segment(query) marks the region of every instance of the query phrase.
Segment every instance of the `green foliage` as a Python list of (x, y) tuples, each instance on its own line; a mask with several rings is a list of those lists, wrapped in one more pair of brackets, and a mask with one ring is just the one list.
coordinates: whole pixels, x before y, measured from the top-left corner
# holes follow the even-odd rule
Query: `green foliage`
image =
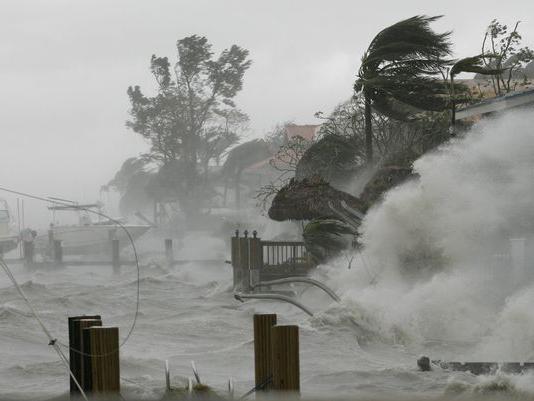
[(332, 134), (324, 136), (316, 142), (311, 145), (304, 153), (296, 166), (295, 177), (299, 180), (312, 177), (314, 175), (318, 175), (326, 181), (330, 183), (343, 182), (353, 175), (358, 168), (362, 165), (361, 152), (361, 148), (349, 137), (336, 134)]
[(516, 22), (513, 29), (509, 30), (508, 26), (501, 23), (494, 18), (489, 25), (484, 36), (482, 47), (482, 51), (483, 61), (487, 69), (494, 69), (491, 79), (496, 96), (509, 92), (516, 87), (512, 82), (512, 78), (521, 78), (525, 75), (520, 72), (527, 64), (534, 60), (534, 52), (528, 47), (521, 47), (522, 37), (518, 30), (520, 22)]
[(476, 56), (471, 57), (467, 57), (459, 60), (454, 63), (450, 70), (450, 75), (451, 79), (457, 75), (462, 72), (466, 72), (477, 73), (485, 75), (493, 75), (502, 73), (505, 70), (494, 68), (489, 68), (484, 65), (484, 59), (491, 59), (497, 57), (494, 55), (485, 55), (481, 54)]
[(303, 236), (306, 248), (319, 263), (326, 261), (329, 257), (334, 257), (344, 250), (350, 247), (355, 234), (349, 226), (337, 219), (316, 219), (312, 220), (304, 227)]
[(450, 32), (438, 34), (430, 30), (430, 23), (441, 17), (416, 16), (401, 21), (379, 32), (372, 41), (364, 55), (354, 87), (355, 93), (362, 93), (365, 100), (366, 152), (367, 162), (371, 164), (373, 155), (372, 136), (372, 108), (393, 119), (407, 121), (413, 119), (418, 110), (437, 111), (444, 111), (449, 103), (448, 98), (449, 90), (444, 82), (436, 78), (443, 73), (443, 69), (451, 63), (446, 59), (451, 53), (449, 38)]
[(437, 34), (430, 29), (429, 24), (440, 17), (415, 16), (397, 23), (383, 30), (376, 35), (363, 57), (362, 62), (354, 88), (356, 92), (363, 92), (366, 98), (382, 113), (396, 119), (407, 119), (413, 112), (412, 108), (435, 111), (443, 111), (447, 106), (447, 89), (443, 82), (434, 78), (441, 74), (441, 69), (450, 62), (445, 58), (451, 54), (449, 38), (450, 32)]
[[(449, 123), (447, 117), (444, 113), (422, 112), (417, 115), (417, 119), (407, 122), (396, 120), (382, 114), (374, 110), (371, 116), (373, 127), (373, 149), (377, 154), (381, 162), (386, 162), (391, 159), (391, 155), (406, 154), (413, 156), (405, 166), (409, 166), (419, 156), (449, 138)], [(353, 152), (351, 158), (344, 158), (347, 163), (341, 170), (346, 171), (349, 176), (351, 171), (358, 172), (365, 163), (365, 124), (363, 95), (357, 95), (337, 106), (329, 117), (323, 117), (322, 113), (316, 113), (316, 117), (323, 119), (323, 123), (319, 132), (320, 141), (330, 136), (340, 136), (346, 139), (348, 145), (346, 150)], [(303, 169), (304, 165), (297, 168), (297, 177), (302, 176), (301, 172), (317, 169), (325, 180), (332, 182), (320, 172), (320, 162), (317, 166), (312, 162), (309, 168)], [(302, 163), (307, 164), (309, 157), (308, 152), (313, 152), (319, 145), (313, 145), (302, 157)], [(328, 157), (333, 156), (332, 164), (336, 161), (335, 153), (324, 153), (319, 159), (323, 159), (328, 163)], [(343, 146), (341, 142), (338, 146)]]

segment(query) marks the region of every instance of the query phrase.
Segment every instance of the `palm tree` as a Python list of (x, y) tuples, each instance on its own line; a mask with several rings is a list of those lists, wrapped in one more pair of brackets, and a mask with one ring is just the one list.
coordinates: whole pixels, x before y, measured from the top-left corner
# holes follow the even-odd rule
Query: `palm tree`
[(244, 169), (264, 160), (271, 156), (271, 152), (267, 143), (263, 139), (253, 140), (237, 145), (229, 151), (225, 162), (222, 168), (222, 175), (225, 179), (224, 202), (226, 204), (227, 186), (228, 180), (233, 179), (235, 186), (235, 199), (236, 207), (239, 208), (240, 204), (240, 192), (241, 176)]
[(450, 70), (450, 83), (451, 105), (451, 126), (454, 134), (456, 114), (456, 105), (457, 101), (456, 90), (457, 86), (454, 81), (455, 76), (462, 72), (478, 73), (482, 75), (498, 75), (503, 73), (506, 69), (498, 68), (489, 68), (485, 66), (483, 59), (499, 57), (492, 54), (482, 54), (476, 56), (464, 58), (459, 60), (454, 63)]
[(323, 218), (311, 220), (304, 228), (303, 233), (303, 237), (306, 249), (318, 263), (323, 263), (328, 259), (339, 255), (344, 250), (350, 248), (355, 238), (356, 234), (354, 230), (345, 223), (336, 219)]
[(451, 54), (450, 32), (438, 34), (431, 30), (429, 24), (441, 17), (415, 16), (396, 23), (378, 33), (374, 38), (363, 56), (357, 79), (354, 86), (355, 92), (363, 94), (365, 105), (365, 142), (367, 163), (371, 163), (373, 157), (372, 108), (391, 118), (406, 121), (412, 119), (416, 110), (443, 111), (448, 107), (448, 91), (445, 84), (436, 77), (449, 62), (446, 58)]

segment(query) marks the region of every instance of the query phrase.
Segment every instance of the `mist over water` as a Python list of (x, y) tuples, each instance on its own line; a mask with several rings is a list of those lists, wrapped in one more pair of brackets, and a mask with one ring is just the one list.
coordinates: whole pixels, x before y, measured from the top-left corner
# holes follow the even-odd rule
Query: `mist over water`
[(340, 258), (331, 266), (322, 266), (330, 284), (343, 294), (349, 313), (367, 316), (379, 339), (423, 346), (432, 341), (463, 345), (462, 354), (448, 351), (448, 355), (429, 355), (437, 360), (444, 357), (467, 361), (534, 361), (534, 311), (531, 307), (534, 297), (532, 281), (534, 270), (531, 253), (534, 217), (534, 119), (527, 112), (518, 112), (480, 122), (463, 138), (457, 139), (416, 161), (414, 167), (420, 178), (393, 189), (368, 214), (362, 226), (363, 251), (354, 255), (351, 270), (347, 269), (347, 258)]
[[(534, 213), (531, 203), (534, 196), (534, 120), (525, 113), (516, 113), (479, 123), (465, 137), (454, 140), (414, 163), (419, 178), (393, 189), (367, 214), (361, 230), (362, 251), (345, 255), (317, 269), (315, 276), (329, 285), (343, 298), (339, 305), (318, 290), (297, 285), (291, 288), (316, 315), (309, 317), (293, 306), (269, 301), (249, 301), (242, 304), (233, 299), (231, 267), (223, 261), (229, 258), (228, 238), (216, 238), (208, 233), (186, 233), (175, 250), (175, 258), (193, 260), (180, 266), (166, 267), (162, 255), (163, 239), (149, 233), (136, 244), (142, 260), (140, 313), (135, 331), (121, 353), (122, 390), (127, 399), (143, 398), (160, 399), (164, 388), (163, 360), (169, 359), (173, 386), (183, 386), (191, 374), (190, 361), (194, 359), (204, 381), (223, 394), (229, 377), (233, 377), (238, 396), (253, 387), (252, 314), (257, 313), (278, 313), (280, 323), (300, 325), (302, 390), (305, 397), (388, 397), (401, 395), (427, 397), (499, 394), (526, 396), (534, 394), (532, 374), (477, 377), (465, 372), (449, 372), (436, 368), (431, 372), (418, 372), (415, 362), (420, 354), (447, 361), (534, 361), (534, 301), (532, 240)], [(13, 272), (49, 328), (60, 341), (67, 341), (66, 317), (83, 313), (101, 313), (106, 324), (119, 326), (122, 339), (130, 325), (135, 306), (136, 272), (124, 266), (120, 275), (113, 276), (109, 267), (71, 267), (49, 270), (27, 270), (14, 265)], [(68, 384), (66, 373), (7, 278), (0, 275), (0, 348), (5, 356), (0, 361), (0, 398), (35, 399), (65, 395)], [(299, 231), (294, 223), (277, 224), (260, 216), (255, 222), (262, 238), (269, 239)], [(220, 260), (220, 264), (202, 264), (205, 259)], [(133, 256), (125, 249), (125, 258)]]

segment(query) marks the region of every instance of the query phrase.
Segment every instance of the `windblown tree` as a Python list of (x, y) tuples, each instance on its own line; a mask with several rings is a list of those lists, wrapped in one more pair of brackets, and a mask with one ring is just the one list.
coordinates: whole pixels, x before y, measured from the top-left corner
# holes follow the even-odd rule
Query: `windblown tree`
[(264, 185), (258, 189), (255, 197), (258, 201), (260, 207), (265, 210), (272, 199), (278, 192), (282, 188), (287, 185), (290, 181), (295, 176), (298, 164), (303, 156), (312, 144), (312, 141), (307, 140), (298, 135), (288, 139), (284, 131), (279, 130), (280, 125), (278, 125), (273, 132), (267, 135), (266, 139), (271, 148), (278, 149), (269, 161), (270, 167), (275, 175), (268, 184)]
[(367, 162), (372, 163), (373, 156), (372, 108), (393, 119), (406, 121), (414, 117), (418, 110), (435, 111), (444, 111), (448, 105), (448, 89), (443, 81), (437, 78), (443, 69), (449, 62), (446, 58), (451, 54), (450, 32), (438, 34), (431, 30), (430, 23), (440, 17), (414, 16), (386, 28), (377, 34), (364, 54), (354, 87), (356, 93), (363, 93), (365, 105), (365, 145)]
[(263, 139), (253, 140), (238, 145), (230, 150), (223, 166), (222, 172), (225, 182), (224, 202), (226, 203), (226, 199), (228, 183), (229, 181), (233, 181), (235, 190), (235, 197), (236, 207), (240, 208), (240, 190), (242, 173), (244, 169), (264, 160), (271, 155), (270, 149), (267, 143)]
[(119, 209), (123, 215), (128, 215), (143, 210), (152, 203), (149, 195), (146, 190), (147, 184), (154, 175), (149, 166), (147, 159), (140, 157), (133, 157), (124, 161), (120, 169), (115, 175), (113, 179), (106, 185), (102, 188), (108, 190), (110, 187), (119, 192), (121, 196), (119, 204)]
[(482, 54), (472, 57), (468, 57), (455, 61), (449, 72), (450, 76), (451, 113), (451, 125), (454, 129), (456, 117), (456, 105), (461, 102), (465, 101), (465, 90), (463, 93), (457, 94), (457, 85), (454, 80), (457, 75), (464, 72), (476, 73), (482, 75), (498, 75), (505, 71), (496, 67), (490, 68), (485, 61), (489, 59), (494, 59), (498, 56), (491, 54)]
[(174, 185), (179, 181), (180, 185), (168, 189), (178, 200), (183, 210), (194, 215), (201, 205), (198, 200), (202, 199), (201, 192), (206, 190), (206, 180), (201, 180), (202, 169), (207, 170), (210, 159), (218, 158), (226, 148), (237, 140), (227, 121), (238, 114), (243, 121), (243, 113), (239, 113), (233, 100), (242, 87), (244, 74), (252, 63), (248, 58), (248, 51), (234, 45), (222, 52), (215, 58), (207, 38), (194, 35), (177, 41), (178, 60), (172, 67), (167, 57), (151, 56), (150, 69), (157, 83), (156, 94), (152, 96), (146, 96), (139, 86), (130, 86), (127, 91), (131, 102), (130, 119), (127, 123), (128, 127), (148, 140), (151, 145), (149, 157), (159, 163), (165, 176), (159, 181)]
[(513, 29), (509, 30), (508, 26), (499, 22), (494, 19), (489, 25), (484, 36), (481, 53), (482, 61), (487, 69), (496, 71), (491, 76), (491, 80), (495, 95), (500, 95), (514, 90), (515, 86), (514, 79), (526, 77), (522, 70), (526, 65), (534, 60), (534, 52), (527, 46), (521, 47), (522, 37), (518, 30), (520, 21), (516, 22)]

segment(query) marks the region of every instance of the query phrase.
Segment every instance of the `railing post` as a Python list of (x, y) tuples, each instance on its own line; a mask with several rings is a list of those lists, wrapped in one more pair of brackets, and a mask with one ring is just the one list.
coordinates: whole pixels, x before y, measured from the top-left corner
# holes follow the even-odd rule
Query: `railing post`
[(257, 233), (255, 230), (253, 233), (253, 238), (249, 238), (249, 274), (250, 286), (254, 287), (255, 285), (259, 283), (261, 275), (261, 268), (263, 263), (262, 248), (261, 239), (257, 237)]
[[(83, 359), (80, 352), (83, 352), (82, 337), (82, 329), (86, 327), (95, 326), (100, 326), (102, 324), (100, 315), (93, 315), (89, 316), (76, 316), (68, 318), (69, 350), (69, 362), (70, 368), (75, 378), (85, 391), (86, 389), (83, 383)], [(79, 395), (79, 390), (71, 376), (70, 379), (70, 395)], [(88, 326), (88, 322), (92, 323)]]
[(54, 259), (57, 265), (58, 264), (62, 264), (63, 262), (63, 256), (62, 241), (60, 240), (55, 240), (53, 241), (54, 245)]
[(115, 273), (119, 273), (120, 271), (120, 253), (119, 240), (117, 239), (113, 239), (111, 240), (112, 250), (112, 262), (113, 272)]
[(120, 377), (119, 354), (119, 331), (117, 327), (90, 327), (83, 330), (83, 336), (84, 352), (91, 355), (87, 357), (87, 364), (85, 371), (90, 382), (91, 387), (90, 391), (93, 393), (107, 394), (120, 392)]
[(231, 237), (231, 262), (233, 273), (233, 287), (235, 291), (240, 285), (241, 280), (240, 263), (240, 254), (239, 247), (240, 245), (239, 230), (235, 230), (235, 237)]
[(278, 391), (291, 392), (300, 392), (300, 372), (299, 349), (299, 333), (298, 326), (275, 326), (271, 328), (272, 344), (272, 356), (273, 382), (273, 389)]
[(240, 285), (241, 289), (244, 293), (249, 293), (251, 289), (250, 286), (250, 280), (249, 249), (249, 244), (248, 231), (245, 229), (243, 238), (239, 238), (239, 254), (241, 281)]
[(255, 377), (255, 385), (257, 388), (262, 386), (261, 390), (265, 391), (272, 388), (272, 377), (273, 373), (272, 368), (272, 350), (271, 331), (272, 327), (276, 325), (277, 321), (277, 314), (255, 314), (253, 318), (254, 338)]
[(165, 239), (165, 251), (166, 261), (169, 267), (173, 266), (174, 259), (173, 248), (173, 243), (172, 239)]

